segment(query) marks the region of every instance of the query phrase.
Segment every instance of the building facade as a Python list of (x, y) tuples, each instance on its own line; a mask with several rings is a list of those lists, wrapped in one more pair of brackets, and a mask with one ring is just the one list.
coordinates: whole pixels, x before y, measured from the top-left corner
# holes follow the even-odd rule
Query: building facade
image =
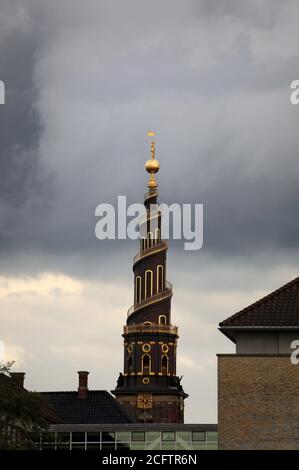
[(48, 431), (41, 434), (35, 444), (36, 450), (107, 450), (111, 451), (134, 450), (161, 451), (182, 450), (217, 450), (217, 425), (213, 424), (158, 424), (152, 423), (148, 424), (136, 423), (138, 424), (98, 425), (93, 424), (83, 425), (66, 424), (64, 425), (52, 425)]
[(151, 423), (184, 423), (184, 400), (187, 396), (182, 387), (181, 380), (176, 373), (176, 357), (178, 334), (178, 328), (171, 323), (171, 307), (172, 287), (166, 277), (166, 258), (168, 243), (161, 238), (161, 212), (158, 205), (158, 186), (154, 175), (159, 169), (159, 163), (155, 157), (155, 141), (151, 142), (151, 159), (147, 161), (145, 167), (150, 177), (144, 203), (146, 210), (146, 216), (139, 222), (140, 242), (139, 253), (135, 256), (133, 265), (134, 279), (134, 304), (129, 310), (123, 334), (124, 342), (124, 371), (119, 376), (116, 389), (112, 392), (120, 404), (127, 409), (136, 421)]
[(220, 331), (236, 344), (236, 354), (218, 354), (218, 425), (220, 449), (299, 449), (299, 435), (298, 431), (299, 415), (299, 365), (291, 363), (292, 344), (295, 339), (299, 342), (299, 277), (269, 295), (220, 323)]

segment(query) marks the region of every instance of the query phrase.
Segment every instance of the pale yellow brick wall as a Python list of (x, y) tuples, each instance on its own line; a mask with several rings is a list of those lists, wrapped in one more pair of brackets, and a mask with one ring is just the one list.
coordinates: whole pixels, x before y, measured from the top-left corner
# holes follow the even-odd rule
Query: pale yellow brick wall
[(290, 355), (272, 356), (258, 356), (218, 355), (218, 433), (220, 449), (299, 449), (299, 365), (291, 365)]

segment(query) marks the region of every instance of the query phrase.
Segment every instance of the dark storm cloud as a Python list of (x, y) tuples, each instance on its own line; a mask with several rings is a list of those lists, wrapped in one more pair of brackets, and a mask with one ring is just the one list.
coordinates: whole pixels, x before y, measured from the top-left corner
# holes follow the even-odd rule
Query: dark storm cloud
[[(299, 56), (293, 44), (299, 33), (294, 18), (295, 3), (218, 1), (184, 2), (175, 1), (153, 2), (150, 9), (146, 2), (131, 1), (117, 6), (107, 1), (89, 1), (83, 6), (78, 2), (23, 2), (23, 14), (16, 15), (14, 8), (20, 8), (20, 2), (6, 2), (6, 14), (25, 22), (26, 28), (12, 28), (1, 43), (2, 77), (11, 91), (1, 113), (1, 159), (2, 171), (1, 226), (3, 263), (8, 249), (17, 251), (20, 262), (22, 250), (30, 254), (32, 266), (34, 257), (51, 255), (52, 268), (66, 264), (65, 257), (89, 256), (95, 260), (124, 247), (119, 242), (98, 242), (94, 236), (94, 208), (101, 202), (116, 202), (117, 194), (126, 194), (129, 202), (141, 201), (146, 183), (143, 167), (148, 151), (145, 135), (149, 127), (158, 130), (158, 150), (161, 166), (159, 177), (161, 201), (205, 203), (204, 250), (226, 256), (253, 255), (268, 250), (292, 250), (298, 248), (296, 205), (298, 198), (298, 110), (289, 103), (289, 83), (297, 77)], [(285, 41), (285, 30), (290, 36)]]
[(37, 95), (32, 76), (34, 64), (34, 57), (38, 41), (35, 27), (21, 2), (11, 1), (5, 1), (1, 3), (0, 37), (0, 78), (5, 84), (6, 89), (5, 98), (5, 105), (0, 106), (0, 172), (1, 176), (0, 193), (0, 215), (1, 219), (0, 248), (2, 252), (9, 249), (9, 256), (19, 248), (23, 249), (27, 244), (23, 238), (25, 228), (27, 238), (33, 226), (43, 204), (45, 190), (48, 184), (42, 177), (37, 149), (41, 131), (38, 113), (34, 106)]

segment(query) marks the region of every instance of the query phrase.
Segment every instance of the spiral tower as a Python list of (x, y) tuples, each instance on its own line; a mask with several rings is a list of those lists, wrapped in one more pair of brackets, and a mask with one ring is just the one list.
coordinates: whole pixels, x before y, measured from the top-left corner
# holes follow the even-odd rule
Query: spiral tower
[(146, 209), (146, 215), (139, 221), (140, 243), (139, 252), (134, 258), (133, 264), (134, 280), (134, 304), (129, 308), (123, 334), (124, 342), (124, 371), (119, 375), (117, 386), (113, 392), (117, 399), (130, 413), (139, 422), (184, 423), (184, 399), (188, 396), (183, 390), (180, 379), (176, 374), (176, 357), (178, 333), (178, 327), (171, 324), (171, 311), (172, 285), (166, 279), (166, 258), (168, 243), (161, 238), (161, 212), (158, 205), (158, 187), (155, 176), (159, 169), (159, 163), (155, 156), (155, 146), (154, 133), (148, 133), (152, 137), (151, 146), (151, 158), (145, 163), (145, 168), (149, 175), (148, 190), (145, 196), (144, 204)]

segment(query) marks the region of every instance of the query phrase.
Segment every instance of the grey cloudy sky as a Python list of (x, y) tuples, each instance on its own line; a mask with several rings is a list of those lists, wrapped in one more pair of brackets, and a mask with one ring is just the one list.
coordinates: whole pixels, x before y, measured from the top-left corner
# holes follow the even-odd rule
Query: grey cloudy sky
[(111, 390), (122, 364), (121, 327), (133, 298), (131, 264), (138, 245), (134, 242), (99, 241), (94, 237), (95, 207), (102, 202), (115, 202), (118, 195), (126, 195), (129, 202), (142, 202), (146, 181), (143, 165), (148, 156), (147, 130), (157, 131), (157, 153), (162, 167), (159, 175), (160, 201), (204, 203), (204, 248), (198, 252), (184, 252), (181, 244), (173, 244), (169, 250), (168, 277), (174, 283), (173, 316), (181, 331), (179, 373), (183, 374), (186, 391), (190, 394), (186, 410), (186, 421), (216, 421), (216, 353), (233, 351), (233, 345), (217, 331), (217, 322), (298, 274), (299, 108), (290, 104), (290, 82), (299, 78), (299, 6), (297, 1), (251, 0), (188, 0), (140, 1), (76, 0), (0, 0), (0, 79), (6, 83), (6, 104), (0, 107), (0, 295), (1, 339), (5, 342), (8, 356), (16, 359), (16, 368), (27, 370), (27, 386), (39, 390), (72, 388), (76, 386), (76, 369), (85, 368), (91, 370), (91, 386)]

